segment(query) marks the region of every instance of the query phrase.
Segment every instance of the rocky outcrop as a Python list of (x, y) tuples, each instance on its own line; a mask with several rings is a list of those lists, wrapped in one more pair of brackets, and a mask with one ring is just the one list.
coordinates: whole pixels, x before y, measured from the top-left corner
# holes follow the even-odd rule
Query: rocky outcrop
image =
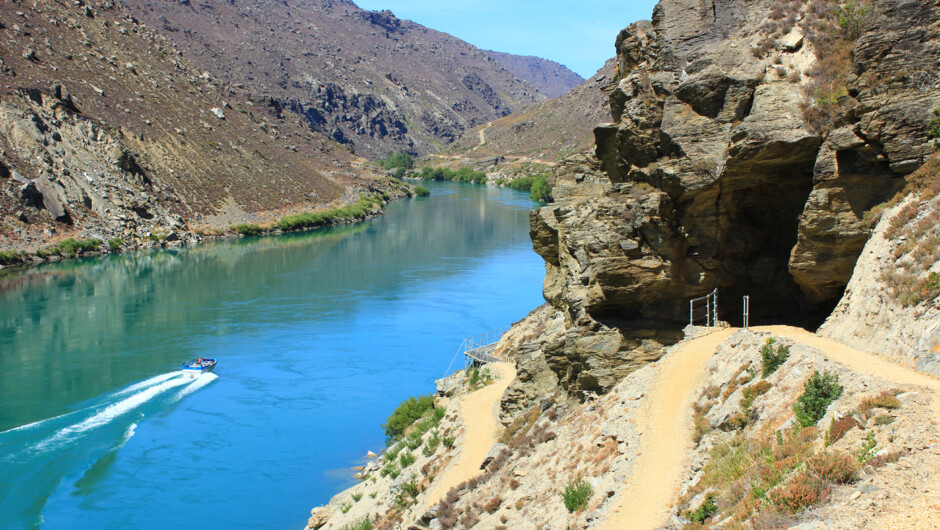
[[(938, 11), (936, 2), (875, 2), (866, 31), (853, 43), (846, 94), (838, 94), (838, 108), (821, 124), (802, 111), (822, 104), (811, 95), (825, 68), (838, 70), (819, 36), (803, 37), (811, 28), (791, 22), (782, 31), (774, 21), (769, 2), (717, 1), (707, 5), (685, 0), (662, 0), (651, 22), (639, 22), (622, 31), (616, 41), (619, 76), (609, 98), (613, 122), (596, 127), (596, 157), (573, 157), (555, 168), (553, 185), (556, 203), (532, 214), (532, 237), (535, 250), (546, 260), (545, 299), (565, 315), (566, 341), (545, 351), (549, 366), (555, 361), (561, 385), (574, 392), (608, 389), (626, 373), (661, 355), (662, 346), (677, 338), (670, 332), (688, 322), (688, 299), (718, 289), (720, 319), (738, 320), (741, 295), (751, 296), (751, 322), (768, 320), (817, 325), (840, 299), (870, 232), (864, 214), (893, 195), (933, 149), (925, 131), (933, 108), (940, 106), (940, 89), (935, 81)], [(822, 19), (813, 30), (828, 26), (830, 43), (841, 40), (835, 21)], [(795, 20), (808, 19), (804, 4), (786, 3)]]
[(920, 370), (940, 375), (940, 293), (940, 279), (929, 284), (929, 274), (940, 275), (940, 250), (936, 247), (940, 238), (940, 226), (936, 222), (940, 214), (940, 198), (935, 197), (921, 203), (907, 222), (903, 219), (918, 202), (918, 197), (910, 197), (905, 202), (885, 213), (865, 246), (843, 298), (818, 333), (862, 349), (873, 351)]

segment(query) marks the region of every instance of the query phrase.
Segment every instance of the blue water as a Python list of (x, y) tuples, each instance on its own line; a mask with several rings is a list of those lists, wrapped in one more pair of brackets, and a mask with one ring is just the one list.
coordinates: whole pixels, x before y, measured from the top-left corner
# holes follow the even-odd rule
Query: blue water
[[(464, 338), (518, 321), (541, 302), (542, 261), (530, 248), (527, 213), (535, 206), (524, 194), (508, 190), (453, 183), (431, 183), (432, 197), (393, 202), (382, 217), (366, 223), (300, 234), (213, 243), (185, 249), (121, 255), (49, 265), (0, 279), (0, 496), (0, 528), (102, 529), (119, 528), (303, 528), (310, 510), (353, 482), (350, 467), (362, 463), (365, 452), (383, 448), (381, 424), (397, 403), (410, 395), (431, 392)], [(190, 381), (177, 372), (181, 361), (200, 356), (218, 357), (217, 372)]]

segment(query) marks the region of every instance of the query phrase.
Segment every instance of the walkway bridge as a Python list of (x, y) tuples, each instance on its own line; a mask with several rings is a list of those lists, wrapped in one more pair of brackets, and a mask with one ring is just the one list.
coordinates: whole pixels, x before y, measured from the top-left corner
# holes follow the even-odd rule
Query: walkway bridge
[(449, 373), (454, 361), (458, 355), (463, 354), (465, 361), (465, 368), (472, 366), (479, 366), (493, 362), (501, 362), (504, 360), (491, 355), (496, 346), (502, 337), (510, 328), (506, 327), (472, 337), (464, 339), (459, 348), (445, 374)]

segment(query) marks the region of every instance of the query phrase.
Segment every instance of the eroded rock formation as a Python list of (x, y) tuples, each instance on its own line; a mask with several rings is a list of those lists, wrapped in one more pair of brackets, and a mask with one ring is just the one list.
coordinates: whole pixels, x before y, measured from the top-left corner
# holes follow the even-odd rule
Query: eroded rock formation
[[(546, 260), (545, 299), (565, 316), (566, 331), (563, 344), (545, 349), (546, 360), (565, 358), (554, 366), (562, 386), (572, 393), (607, 390), (628, 372), (657, 357), (688, 319), (688, 299), (718, 289), (721, 319), (738, 321), (741, 295), (751, 295), (751, 319), (816, 324), (838, 303), (871, 229), (863, 220), (866, 211), (890, 197), (933, 149), (925, 131), (933, 108), (940, 106), (936, 71), (938, 2), (876, 2), (865, 31), (852, 46), (846, 93), (832, 94), (837, 111), (820, 125), (802, 110), (813, 103), (809, 74), (828, 51), (802, 35), (809, 27), (791, 23), (785, 32), (767, 30), (770, 2), (662, 0), (651, 22), (637, 22), (621, 32), (616, 41), (619, 75), (609, 99), (613, 122), (596, 127), (596, 157), (574, 157), (556, 168), (553, 186), (557, 203), (532, 213), (532, 237), (535, 250)], [(794, 21), (808, 16), (801, 3), (789, 3)]]

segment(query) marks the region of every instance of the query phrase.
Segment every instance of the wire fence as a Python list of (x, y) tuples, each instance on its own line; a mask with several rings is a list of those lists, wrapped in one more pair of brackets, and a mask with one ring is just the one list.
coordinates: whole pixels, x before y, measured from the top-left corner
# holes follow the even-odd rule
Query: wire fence
[(456, 359), (459, 355), (463, 354), (465, 359), (465, 367), (475, 362), (484, 363), (497, 361), (500, 360), (490, 355), (502, 337), (510, 328), (509, 326), (464, 339), (447, 369), (444, 374), (444, 378), (449, 373)]
[(696, 326), (709, 328), (716, 327), (718, 322), (717, 313), (717, 287), (712, 292), (701, 297), (691, 299), (689, 303), (689, 318), (690, 338), (694, 337), (694, 331)]

